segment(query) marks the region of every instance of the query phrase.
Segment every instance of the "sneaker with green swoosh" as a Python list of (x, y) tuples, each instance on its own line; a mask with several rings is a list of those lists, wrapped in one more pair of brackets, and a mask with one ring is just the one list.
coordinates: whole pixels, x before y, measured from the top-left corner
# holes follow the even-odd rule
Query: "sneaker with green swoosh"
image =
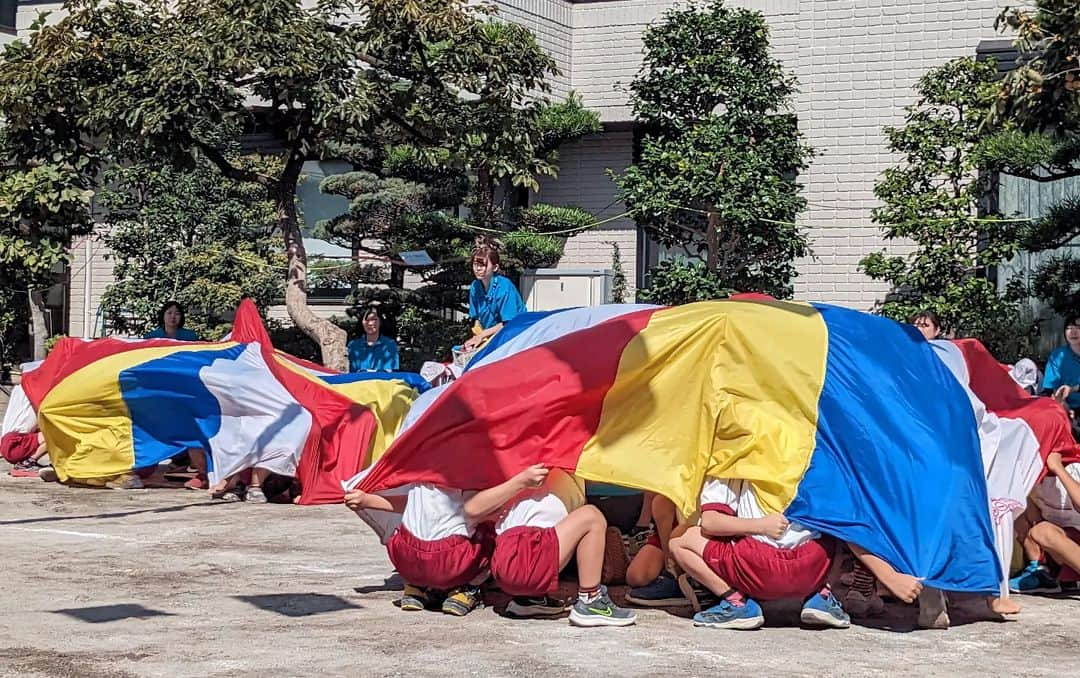
[(633, 611), (621, 608), (615, 605), (608, 595), (606, 586), (601, 586), (597, 598), (587, 603), (579, 597), (575, 602), (571, 610), (569, 618), (571, 625), (583, 627), (612, 626), (628, 626), (636, 623), (636, 615)]

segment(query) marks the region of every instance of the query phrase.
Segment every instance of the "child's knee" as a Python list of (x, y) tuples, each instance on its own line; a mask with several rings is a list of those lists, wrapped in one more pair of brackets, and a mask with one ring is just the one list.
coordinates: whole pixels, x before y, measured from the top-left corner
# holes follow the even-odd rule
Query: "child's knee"
[(669, 552), (677, 561), (687, 553), (694, 551), (690, 546), (690, 541), (689, 534), (684, 534), (676, 537), (672, 537), (669, 541)]
[(1058, 540), (1064, 535), (1064, 531), (1058, 526), (1047, 521), (1042, 521), (1032, 527), (1028, 532), (1028, 537), (1040, 545), (1046, 545)]
[(592, 504), (585, 504), (574, 511), (574, 514), (580, 516), (579, 520), (592, 527), (596, 526), (604, 530), (607, 526), (606, 519), (598, 507)]
[(652, 511), (654, 516), (673, 516), (675, 509), (673, 502), (665, 496), (656, 493), (652, 500)]

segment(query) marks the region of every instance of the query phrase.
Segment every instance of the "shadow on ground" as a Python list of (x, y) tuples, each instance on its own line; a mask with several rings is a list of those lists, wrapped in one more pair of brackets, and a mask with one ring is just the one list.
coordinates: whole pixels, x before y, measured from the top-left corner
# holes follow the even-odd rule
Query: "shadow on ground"
[(69, 616), (87, 623), (104, 623), (133, 618), (167, 617), (176, 615), (171, 613), (147, 608), (139, 604), (117, 604), (112, 605), (54, 610), (51, 613)]
[(290, 617), (302, 617), (351, 609), (363, 609), (363, 606), (353, 603), (335, 595), (308, 593), (294, 593), (290, 594), (238, 595), (233, 598), (247, 603), (260, 609)]

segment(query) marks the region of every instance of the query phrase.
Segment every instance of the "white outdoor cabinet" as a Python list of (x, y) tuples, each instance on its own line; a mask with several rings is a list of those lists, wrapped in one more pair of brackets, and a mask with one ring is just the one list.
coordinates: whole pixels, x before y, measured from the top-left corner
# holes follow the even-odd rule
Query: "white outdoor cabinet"
[(525, 270), (521, 276), (521, 292), (528, 311), (554, 310), (563, 308), (601, 305), (611, 301), (611, 294), (613, 273), (610, 269), (592, 268), (576, 268), (572, 269), (535, 269)]

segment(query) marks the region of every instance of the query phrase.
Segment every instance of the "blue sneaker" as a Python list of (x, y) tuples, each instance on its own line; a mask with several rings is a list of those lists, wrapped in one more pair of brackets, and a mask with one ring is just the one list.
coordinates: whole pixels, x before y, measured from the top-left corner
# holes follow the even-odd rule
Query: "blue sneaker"
[(764, 625), (764, 617), (760, 606), (752, 599), (746, 598), (740, 603), (734, 603), (727, 599), (721, 601), (715, 605), (694, 615), (693, 620), (695, 626), (740, 630), (752, 630), (757, 629)]
[(1009, 580), (1009, 590), (1014, 593), (1026, 594), (1041, 593), (1059, 593), (1061, 589), (1060, 585), (1043, 566), (1036, 562), (1031, 562), (1018, 576)]
[(640, 606), (651, 607), (664, 607), (687, 606), (692, 603), (684, 596), (676, 579), (671, 573), (664, 571), (649, 585), (629, 589), (626, 596), (627, 602)]
[(807, 626), (811, 626), (835, 628), (850, 628), (850, 618), (829, 588), (825, 588), (810, 597), (805, 603), (800, 614), (800, 621)]

